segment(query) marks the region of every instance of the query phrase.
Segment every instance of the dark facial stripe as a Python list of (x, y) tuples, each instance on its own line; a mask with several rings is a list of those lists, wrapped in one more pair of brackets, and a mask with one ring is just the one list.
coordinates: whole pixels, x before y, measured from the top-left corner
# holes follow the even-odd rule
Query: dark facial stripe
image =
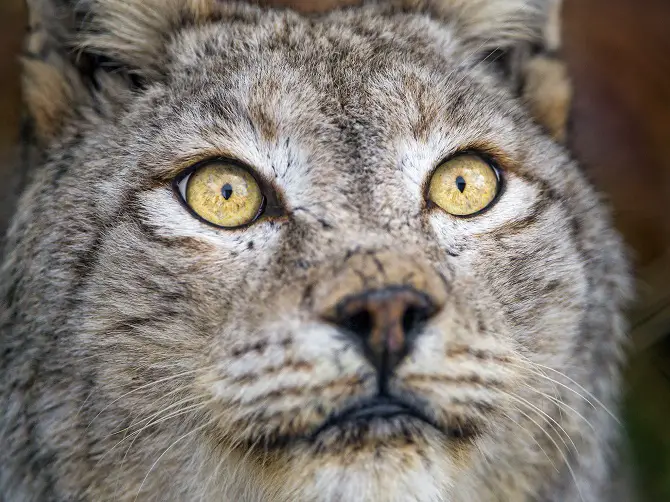
[(552, 204), (553, 200), (549, 198), (539, 198), (534, 204), (529, 215), (519, 220), (508, 222), (500, 226), (489, 232), (484, 232), (477, 235), (481, 236), (487, 235), (495, 238), (499, 238), (508, 237), (519, 234), (536, 224)]

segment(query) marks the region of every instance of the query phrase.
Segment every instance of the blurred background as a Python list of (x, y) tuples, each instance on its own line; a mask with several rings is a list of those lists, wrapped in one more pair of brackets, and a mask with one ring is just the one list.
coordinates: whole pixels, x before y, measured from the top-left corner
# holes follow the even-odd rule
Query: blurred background
[[(631, 362), (627, 370), (625, 421), (631, 447), (631, 462), (641, 502), (670, 502), (670, 335), (670, 258), (670, 218), (667, 207), (670, 202), (670, 0), (564, 0), (563, 51), (575, 88), (571, 119), (570, 146), (595, 183), (609, 198), (614, 208), (618, 227), (627, 241), (634, 259), (638, 283), (638, 300), (630, 315), (632, 330)], [(26, 25), (24, 0), (0, 0), (0, 236), (2, 234), (16, 196), (22, 173), (15, 168), (19, 154), (16, 145), (20, 129), (21, 106), (19, 76), (22, 36)], [(323, 10), (333, 6), (354, 3), (358, 0), (268, 0), (272, 4), (290, 6), (304, 10)]]

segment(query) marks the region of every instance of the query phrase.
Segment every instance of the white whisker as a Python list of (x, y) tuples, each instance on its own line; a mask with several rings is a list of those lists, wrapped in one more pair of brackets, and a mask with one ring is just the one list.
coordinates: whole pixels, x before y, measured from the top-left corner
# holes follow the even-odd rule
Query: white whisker
[(218, 477), (218, 473), (224, 462), (227, 460), (228, 456), (223, 454), (222, 456), (213, 472), (209, 477), (203, 488), (200, 500), (204, 502), (207, 494), (207, 491), (212, 481)]
[[(134, 427), (144, 422), (151, 420), (161, 414), (173, 408), (188, 402), (206, 398), (208, 395), (201, 395), (199, 396), (193, 396), (185, 398), (165, 407), (149, 416), (141, 420), (135, 421), (125, 428), (114, 432), (104, 437), (106, 438), (113, 436), (129, 430)], [(180, 390), (185, 390), (183, 389), (177, 389)]]
[(620, 420), (607, 407), (590, 392), (577, 382), (573, 379), (569, 377), (564, 373), (548, 366), (543, 365), (532, 361), (527, 361), (531, 364), (537, 367), (545, 369), (553, 372), (561, 376), (573, 384), (599, 405), (605, 411), (619, 424), (621, 424)]
[(172, 413), (164, 417), (162, 417), (149, 423), (140, 429), (130, 434), (122, 439), (114, 445), (107, 451), (103, 454), (101, 458), (97, 460), (96, 466), (110, 453), (115, 449), (121, 444), (127, 440), (138, 435), (143, 431), (151, 426), (156, 425), (165, 421), (171, 418), (182, 415), (191, 411), (195, 409), (202, 408), (206, 405), (206, 402), (203, 402)]
[[(157, 421), (137, 431), (133, 438), (125, 452), (118, 470), (115, 488), (115, 494), (118, 490), (118, 485), (121, 472), (126, 459), (134, 444), (141, 434), (144, 429), (159, 422)], [(166, 419), (171, 418), (174, 416), (180, 416), (190, 411), (194, 407), (188, 407), (162, 418)], [(166, 408), (153, 415), (150, 419), (152, 419), (158, 415), (165, 412), (168, 409)], [(208, 396), (197, 396), (187, 400), (190, 401), (197, 399), (203, 399)], [(113, 449), (128, 438), (131, 437), (125, 434), (123, 440), (115, 445), (112, 449)], [(174, 404), (183, 403), (187, 399)], [(200, 405), (204, 405), (204, 403), (199, 403)], [(130, 430), (129, 426), (126, 430)]]
[(563, 459), (566, 466), (573, 479), (574, 483), (579, 495), (582, 502), (585, 502), (578, 483), (577, 478), (571, 465), (564, 451), (560, 447), (549, 433), (539, 424), (523, 411), (517, 409), (517, 411), (523, 415), (540, 429), (545, 435), (552, 443)]
[(529, 388), (533, 391), (539, 394), (553, 402), (560, 408), (565, 408), (573, 413), (582, 420), (590, 427), (593, 432), (597, 432), (594, 427), (583, 415), (573, 408), (559, 399), (555, 397), (549, 395), (543, 392), (528, 384), (523, 384)]
[(553, 383), (563, 388), (576, 395), (580, 398), (588, 403), (593, 409), (598, 409), (587, 397), (580, 393), (576, 390), (563, 383), (549, 377), (545, 374), (533, 369), (526, 366), (514, 365), (510, 363), (510, 365), (530, 372), (543, 378), (548, 381)]
[(137, 493), (133, 501), (136, 502), (147, 479), (150, 474), (161, 459), (177, 444), (184, 439), (209, 426), (219, 418), (215, 418), (208, 422), (199, 426), (187, 433), (181, 436), (170, 444), (160, 456), (156, 460), (152, 465), (147, 473), (144, 478), (138, 489)]
[[(503, 413), (503, 417), (504, 416), (514, 424), (516, 425), (531, 438), (540, 449), (546, 457), (554, 469), (558, 472), (560, 472), (558, 468), (552, 460), (546, 451), (532, 434), (524, 427), (505, 413)], [(517, 409), (520, 413), (522, 411)]]
[(196, 369), (174, 375), (160, 379), (156, 381), (145, 384), (132, 390), (127, 392), (119, 397), (115, 399), (103, 408), (91, 421), (87, 426), (85, 430), (88, 430), (94, 421), (105, 411), (111, 406), (120, 400), (127, 396), (146, 388), (168, 381), (184, 376), (195, 373), (203, 370), (199, 369)]
[[(509, 397), (529, 407), (539, 414), (547, 419), (560, 429), (567, 438), (573, 447), (575, 452), (578, 453), (578, 449), (576, 445), (569, 434), (565, 430), (555, 419), (545, 412), (525, 399), (510, 393), (504, 393)], [(565, 440), (561, 434), (557, 434), (566, 447), (569, 448)]]

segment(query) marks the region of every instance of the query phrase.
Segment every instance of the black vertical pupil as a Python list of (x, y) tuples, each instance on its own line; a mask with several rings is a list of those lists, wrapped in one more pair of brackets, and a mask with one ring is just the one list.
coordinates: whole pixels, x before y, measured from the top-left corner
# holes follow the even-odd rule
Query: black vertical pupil
[(233, 189), (231, 185), (229, 183), (225, 183), (227, 184), (224, 184), (221, 190), (221, 193), (225, 200), (229, 200), (233, 193)]
[(456, 181), (456, 185), (458, 189), (461, 193), (463, 193), (466, 187), (466, 182), (462, 176), (457, 176)]

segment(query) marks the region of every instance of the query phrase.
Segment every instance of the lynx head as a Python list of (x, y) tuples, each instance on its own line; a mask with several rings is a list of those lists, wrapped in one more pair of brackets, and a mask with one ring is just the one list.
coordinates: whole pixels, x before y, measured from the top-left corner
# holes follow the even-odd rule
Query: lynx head
[(351, 501), (599, 500), (600, 483), (606, 476), (606, 445), (612, 437), (623, 332), (621, 311), (628, 288), (626, 264), (606, 209), (562, 145), (568, 91), (559, 66), (544, 54), (556, 51), (555, 6), (548, 0), (452, 0), (379, 2), (313, 15), (214, 0), (33, 0), (24, 92), (34, 128), (39, 163), (13, 222), (1, 280), (6, 299), (4, 329), (3, 424), (15, 425), (0, 442), (15, 458), (4, 482), (5, 493), (60, 493), (64, 499)]

